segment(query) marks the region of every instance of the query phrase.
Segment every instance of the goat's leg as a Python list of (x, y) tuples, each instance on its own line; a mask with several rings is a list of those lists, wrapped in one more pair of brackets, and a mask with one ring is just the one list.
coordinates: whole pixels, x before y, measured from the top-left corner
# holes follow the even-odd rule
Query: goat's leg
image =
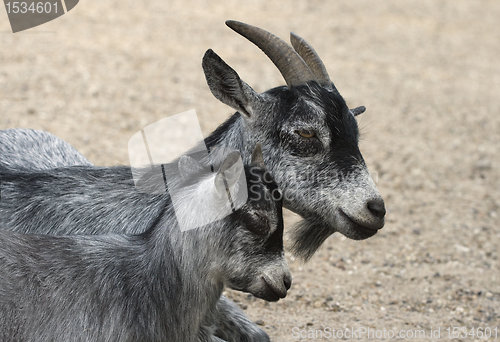
[(196, 342), (228, 342), (214, 335), (215, 327), (212, 325), (201, 325), (199, 329), (197, 336)]
[(228, 342), (217, 337), (212, 335), (213, 336), (203, 336), (198, 339), (197, 342)]
[(230, 342), (269, 342), (270, 339), (267, 333), (250, 320), (238, 306), (226, 297), (221, 296), (217, 304), (216, 310), (213, 317), (216, 328), (215, 336)]
[(215, 342), (228, 342), (226, 341), (225, 341), (215, 336), (212, 336), (212, 340), (210, 341)]
[(221, 339), (213, 335), (209, 335), (211, 336), (199, 336), (197, 342), (228, 342), (226, 341)]

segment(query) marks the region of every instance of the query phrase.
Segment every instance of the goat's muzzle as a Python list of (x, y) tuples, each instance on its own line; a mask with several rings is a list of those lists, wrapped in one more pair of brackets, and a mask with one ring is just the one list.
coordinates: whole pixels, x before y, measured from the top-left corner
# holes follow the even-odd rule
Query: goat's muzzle
[(343, 221), (343, 225), (347, 226), (348, 230), (343, 230), (342, 233), (351, 239), (360, 240), (368, 238), (376, 234), (385, 224), (385, 216), (386, 212), (384, 202), (380, 196), (366, 201), (365, 206), (358, 215), (349, 215), (343, 210), (339, 208), (339, 215)]
[(282, 283), (278, 282), (274, 282), (270, 280), (266, 280), (266, 277), (261, 277), (261, 281), (263, 286), (263, 291), (257, 296), (263, 299), (269, 301), (277, 301), (282, 298), (285, 298), (287, 294), (287, 290), (290, 288), (292, 280), (290, 275), (284, 275)]

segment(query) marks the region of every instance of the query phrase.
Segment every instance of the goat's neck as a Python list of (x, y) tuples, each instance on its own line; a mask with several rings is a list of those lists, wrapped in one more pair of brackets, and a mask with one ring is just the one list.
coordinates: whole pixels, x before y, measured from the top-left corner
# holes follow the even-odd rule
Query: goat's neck
[(171, 299), (176, 296), (173, 300), (179, 305), (176, 313), (180, 322), (196, 322), (200, 324), (206, 320), (206, 315), (215, 309), (216, 304), (223, 291), (223, 282), (220, 272), (220, 254), (214, 247), (214, 233), (216, 228), (205, 227), (181, 232), (178, 226), (171, 224), (167, 226), (167, 222), (175, 221), (173, 210), (167, 210), (164, 216), (165, 220), (157, 225), (148, 240), (152, 245), (146, 257), (152, 262), (149, 270), (150, 274), (159, 274), (162, 279), (158, 279), (158, 289)]
[(249, 163), (251, 156), (253, 138), (248, 134), (249, 130), (247, 126), (249, 123), (243, 118), (241, 114), (236, 113), (227, 120), (208, 137), (205, 139), (205, 143), (210, 152), (210, 163), (216, 166), (221, 164), (230, 151), (238, 150), (242, 155), (244, 163)]

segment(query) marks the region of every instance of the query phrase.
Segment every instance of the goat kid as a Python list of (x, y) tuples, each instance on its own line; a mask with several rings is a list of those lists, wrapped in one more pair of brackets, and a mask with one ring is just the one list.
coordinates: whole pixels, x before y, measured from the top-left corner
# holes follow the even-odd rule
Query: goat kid
[[(108, 232), (137, 234), (158, 229), (160, 223), (158, 219), (165, 207), (172, 206), (168, 195), (150, 195), (137, 192), (129, 167), (102, 168), (94, 166), (67, 143), (49, 133), (25, 129), (10, 129), (0, 132), (0, 150), (2, 154), (0, 169), (0, 229), (51, 235), (78, 234), (104, 234)], [(212, 315), (216, 328), (216, 335), (223, 340), (239, 342), (269, 342), (269, 337), (260, 327), (250, 320), (238, 306), (224, 296), (221, 296)], [(28, 149), (30, 158), (26, 158), (24, 149)], [(53, 151), (57, 151), (58, 156), (53, 158)], [(10, 142), (18, 143), (13, 146)], [(8, 138), (14, 136), (13, 141)]]
[(175, 213), (171, 205), (166, 205), (157, 217), (158, 224), (144, 233), (132, 236), (113, 234), (97, 236), (59, 236), (27, 235), (0, 230), (0, 341), (172, 341), (224, 341), (214, 336), (216, 328), (213, 315), (224, 286), (251, 293), (260, 298), (271, 301), (285, 297), (291, 283), (291, 277), (284, 257), (282, 212), (276, 184), (264, 175), (263, 159), (257, 147), (251, 167), (238, 167), (239, 152), (234, 152), (228, 156), (216, 174), (194, 174), (189, 176), (190, 181), (181, 183), (179, 190), (186, 194), (186, 206), (190, 203), (190, 196), (202, 196), (211, 202), (220, 201), (227, 193), (239, 191), (237, 181), (244, 172), (247, 180), (249, 199), (242, 207), (220, 221), (195, 229), (181, 232), (175, 222)]

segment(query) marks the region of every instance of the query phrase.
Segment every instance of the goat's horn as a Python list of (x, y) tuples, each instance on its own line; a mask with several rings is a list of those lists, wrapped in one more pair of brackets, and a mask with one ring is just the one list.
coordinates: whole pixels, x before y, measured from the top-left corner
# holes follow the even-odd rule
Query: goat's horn
[(314, 49), (307, 41), (295, 34), (296, 33), (290, 32), (290, 38), (292, 45), (295, 50), (301, 57), (318, 80), (319, 83), (324, 86), (331, 86), (332, 84), (329, 76), (324, 64)]
[(271, 60), (279, 70), (287, 83), (288, 87), (300, 85), (304, 84), (309, 81), (317, 79), (304, 61), (291, 46), (281, 39), (274, 35), (260, 28), (236, 21), (228, 20), (225, 24), (236, 32), (243, 36), (259, 47)]
[(355, 107), (357, 108), (350, 109), (350, 113), (351, 112), (353, 116), (356, 116), (361, 114), (365, 112), (366, 111), (366, 107), (364, 106), (358, 106), (360, 107)]

